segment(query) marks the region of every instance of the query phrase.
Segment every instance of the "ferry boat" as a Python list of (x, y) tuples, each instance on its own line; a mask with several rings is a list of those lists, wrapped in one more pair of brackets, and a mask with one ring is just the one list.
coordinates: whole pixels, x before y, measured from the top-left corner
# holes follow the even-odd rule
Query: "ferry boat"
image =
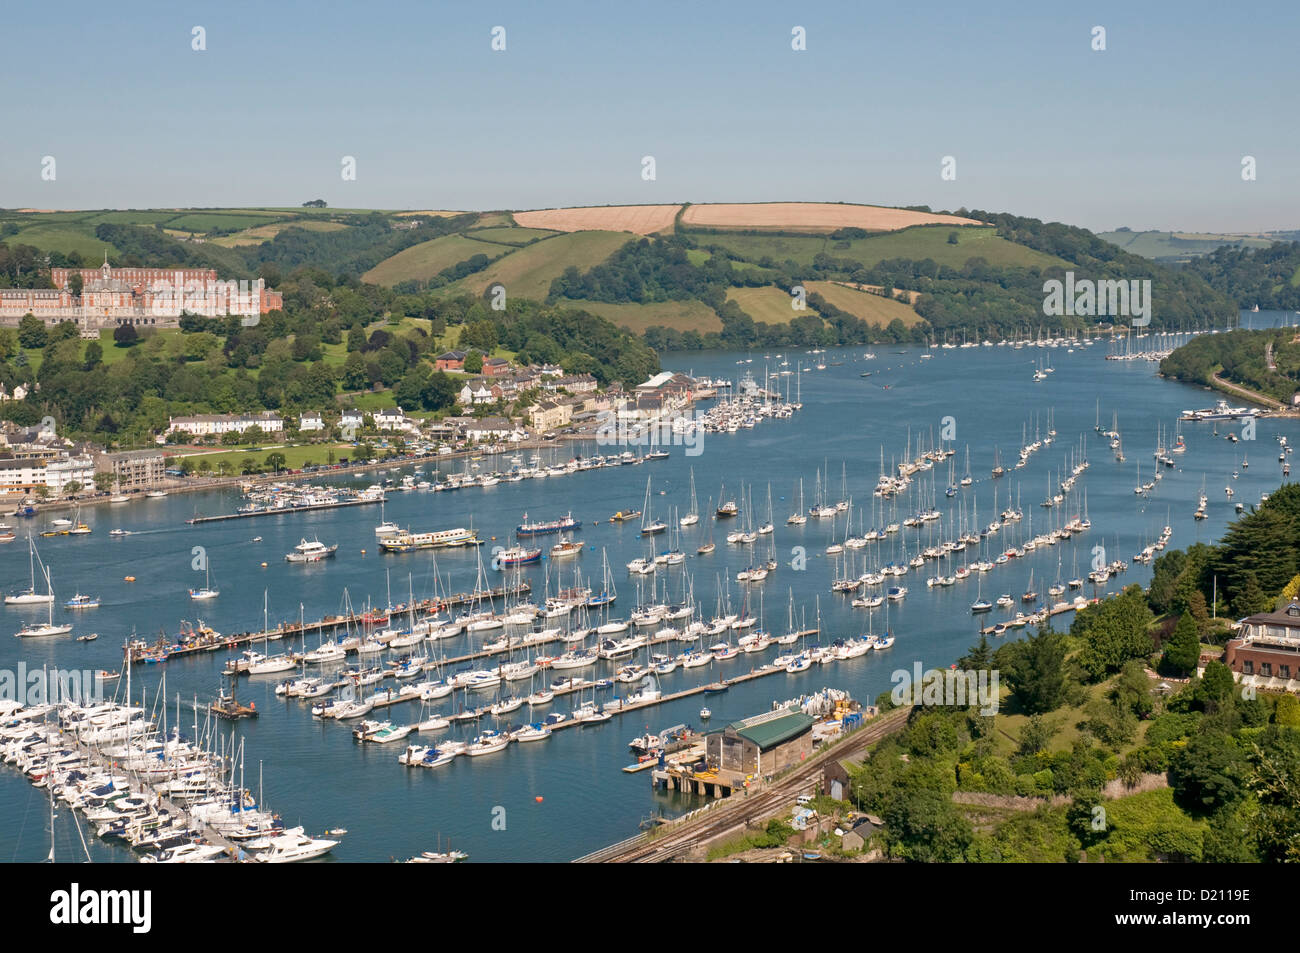
[(539, 561), (541, 557), (541, 548), (529, 550), (522, 547), (513, 547), (501, 551), (496, 558), (498, 566), (503, 567), (528, 564)]
[(404, 553), (427, 549), (463, 546), (477, 544), (478, 540), (477, 531), (463, 528), (455, 528), (446, 530), (415, 534), (401, 533), (380, 539), (379, 546), (383, 552)]
[(285, 561), (300, 563), (316, 562), (334, 556), (337, 550), (337, 544), (327, 546), (318, 540), (308, 541), (304, 537), (299, 544), (295, 547), (294, 551), (285, 555)]
[(1226, 400), (1219, 400), (1214, 408), (1195, 410), (1184, 410), (1179, 419), (1185, 421), (1206, 421), (1235, 420), (1247, 417), (1256, 417), (1259, 413), (1259, 409), (1244, 407), (1231, 407)]
[(570, 513), (558, 520), (546, 521), (528, 522), (528, 516), (525, 512), (523, 522), (516, 529), (516, 535), (521, 537), (539, 535), (577, 530), (581, 527), (581, 522), (574, 519)]

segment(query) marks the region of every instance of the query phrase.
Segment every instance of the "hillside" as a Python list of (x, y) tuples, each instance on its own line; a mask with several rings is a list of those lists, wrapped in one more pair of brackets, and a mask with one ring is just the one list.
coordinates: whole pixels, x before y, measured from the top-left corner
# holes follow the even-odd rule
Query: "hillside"
[(1185, 262), (1211, 253), (1220, 247), (1249, 248), (1265, 248), (1282, 237), (1280, 232), (1276, 238), (1263, 234), (1239, 234), (1160, 231), (1137, 231), (1123, 229), (1098, 233), (1098, 237), (1138, 256), (1161, 262)]
[[(1035, 333), (1040, 328), (1080, 328), (1101, 323), (1097, 318), (1044, 316), (1043, 281), (1071, 269), (1084, 278), (1153, 279), (1156, 327), (1194, 328), (1225, 324), (1233, 303), (1205, 282), (1257, 291), (1253, 271), (1263, 268), (1278, 301), (1300, 296), (1300, 256), (1236, 262), (1209, 255), (1204, 261), (1231, 275), (1165, 267), (1123, 250), (1082, 229), (991, 212), (823, 203), (758, 203), (622, 206), (481, 212), (280, 208), (54, 212), (0, 211), (0, 239), (31, 248), (52, 266), (109, 260), (115, 264), (210, 267), (232, 278), (264, 276), (273, 287), (302, 268), (318, 269), (338, 279), (389, 288), (401, 295), (480, 296), (491, 286), (503, 284), (510, 299), (570, 303), (611, 319), (658, 349), (849, 344)], [(801, 313), (789, 308), (791, 288), (808, 288), (810, 308)], [(854, 289), (888, 287), (904, 293), (889, 299)], [(15, 263), (14, 278), (1, 280), (34, 280)]]

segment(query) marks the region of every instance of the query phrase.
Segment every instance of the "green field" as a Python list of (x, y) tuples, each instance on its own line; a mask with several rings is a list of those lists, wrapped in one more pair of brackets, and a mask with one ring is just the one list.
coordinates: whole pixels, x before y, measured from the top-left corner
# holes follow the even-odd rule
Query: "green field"
[(831, 304), (873, 325), (884, 327), (897, 318), (909, 327), (922, 320), (913, 308), (899, 301), (847, 287), (839, 283), (828, 281), (810, 281), (805, 284), (809, 293), (815, 292)]
[(1272, 239), (1257, 236), (1211, 233), (1192, 233), (1145, 231), (1112, 232), (1100, 232), (1097, 236), (1141, 257), (1156, 260), (1183, 260), (1208, 254), (1223, 245), (1250, 248), (1265, 248), (1273, 243)]
[(576, 232), (558, 235), (521, 248), (496, 261), (485, 270), (447, 286), (451, 290), (480, 295), (488, 286), (499, 283), (505, 286), (508, 295), (541, 300), (547, 297), (552, 281), (571, 266), (585, 271), (605, 260), (630, 239), (627, 234), (604, 232)]
[[(903, 258), (914, 260), (931, 259), (940, 264), (959, 268), (971, 257), (983, 257), (993, 267), (1015, 266), (1030, 267), (1066, 266), (1062, 260), (1000, 238), (993, 227), (918, 226), (914, 228), (848, 241), (837, 241), (827, 237), (803, 236), (769, 236), (692, 234), (699, 245), (716, 245), (744, 259), (755, 262), (767, 257), (779, 262), (790, 260), (801, 266), (809, 266), (817, 254), (856, 261), (868, 267), (886, 259)], [(954, 233), (958, 236), (958, 244), (948, 244), (948, 236)]]
[(458, 234), (451, 234), (412, 246), (386, 259), (362, 275), (362, 280), (370, 283), (389, 286), (410, 280), (428, 280), (443, 270), (479, 254), (494, 258), (514, 251), (513, 247), (470, 239)]
[(102, 260), (106, 249), (111, 256), (119, 253), (114, 246), (95, 237), (93, 225), (86, 226), (70, 223), (36, 225), (23, 228), (15, 235), (5, 239), (5, 243), (30, 245), (45, 251), (51, 251), (69, 254), (75, 251), (92, 264)]
[(728, 290), (727, 299), (736, 303), (742, 310), (756, 321), (769, 324), (786, 324), (795, 318), (817, 313), (809, 309), (797, 312), (792, 306), (793, 299), (791, 295), (775, 287), (766, 286), (754, 288), (733, 288)]
[(307, 231), (327, 232), (344, 230), (349, 226), (330, 221), (298, 220), (296, 221), (258, 225), (231, 235), (211, 239), (212, 243), (224, 247), (237, 247), (260, 244), (273, 238), (281, 232), (290, 228), (301, 228)]
[(681, 331), (694, 330), (702, 334), (712, 331), (721, 332), (722, 324), (716, 313), (701, 301), (693, 300), (646, 303), (613, 303), (568, 299), (561, 299), (564, 305), (589, 312), (604, 318), (618, 326), (625, 328), (638, 335), (651, 326), (659, 326), (676, 329)]
[(518, 227), (492, 227), (469, 230), (463, 233), (468, 237), (481, 241), (486, 241), (501, 244), (520, 246), (528, 243), (536, 239), (546, 238), (558, 234), (554, 231), (541, 229)]

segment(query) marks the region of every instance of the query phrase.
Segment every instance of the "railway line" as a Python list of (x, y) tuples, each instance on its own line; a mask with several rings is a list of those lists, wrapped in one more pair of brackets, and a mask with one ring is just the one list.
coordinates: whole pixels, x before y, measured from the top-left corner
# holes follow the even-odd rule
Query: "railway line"
[(912, 709), (908, 707), (875, 718), (785, 776), (749, 795), (738, 795), (719, 801), (646, 835), (641, 835), (576, 859), (580, 863), (654, 863), (680, 859), (700, 844), (749, 829), (751, 823), (771, 815), (807, 790), (810, 781), (819, 777), (827, 762), (858, 756), (869, 746), (904, 728)]

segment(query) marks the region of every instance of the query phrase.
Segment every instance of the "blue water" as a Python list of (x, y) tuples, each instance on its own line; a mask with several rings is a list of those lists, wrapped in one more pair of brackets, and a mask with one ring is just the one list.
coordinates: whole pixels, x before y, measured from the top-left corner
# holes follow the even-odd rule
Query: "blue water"
[[(1139, 471), (1150, 480), (1158, 427), (1172, 435), (1180, 410), (1213, 405), (1215, 394), (1158, 378), (1152, 363), (1107, 361), (1102, 344), (1079, 350), (993, 347), (952, 351), (912, 348), (840, 349), (819, 356), (841, 365), (801, 374), (802, 412), (731, 435), (707, 434), (697, 457), (675, 447), (669, 460), (450, 493), (391, 493), (385, 516), (416, 531), (473, 524), (491, 546), (503, 543), (526, 510), (534, 520), (574, 512), (588, 549), (559, 569), (567, 586), (575, 565), (598, 588), (604, 547), (618, 587), (617, 617), (637, 604), (637, 583), (622, 567), (647, 549), (635, 523), (591, 525), (620, 509), (640, 506), (650, 476), (654, 514), (672, 522), (671, 506), (686, 512), (692, 467), (702, 514), (725, 480), (728, 498), (752, 498), (759, 524), (771, 483), (776, 558), (783, 564), (761, 587), (765, 628), (785, 631), (788, 592), (811, 625), (819, 598), (824, 641), (867, 631), (867, 613), (829, 590), (835, 563), (822, 551), (844, 535), (844, 519), (785, 526), (801, 476), (806, 508), (814, 504), (818, 471), (837, 500), (842, 480), (868, 527), (885, 522), (871, 515), (883, 446), (886, 466), (954, 425), (956, 477), (962, 474), (968, 444), (974, 486), (947, 500), (948, 465), (924, 475), (896, 505), (899, 522), (933, 489), (946, 531), (962, 500), (984, 526), (1019, 493), (1026, 522), (986, 544), (990, 557), (1027, 533), (1049, 529), (1059, 512), (1037, 506), (1083, 443), (1091, 463), (1059, 514), (1080, 514), (1085, 489), (1092, 531), (1000, 567), (984, 577), (983, 596), (1024, 592), (1031, 568), (1040, 593), (1060, 576), (1087, 575), (1097, 544), (1131, 566), (1110, 588), (1149, 580), (1149, 568), (1130, 560), (1167, 522), (1174, 528), (1171, 549), (1217, 538), (1234, 515), (1233, 502), (1253, 504), (1282, 481), (1275, 435), (1300, 440), (1297, 420), (1262, 420), (1252, 442), (1229, 443), (1222, 436), (1239, 425), (1183, 424), (1186, 451), (1148, 499), (1132, 493)], [(275, 697), (276, 676), (242, 680), (239, 699), (256, 703), (262, 717), (230, 728), (245, 742), (245, 780), (274, 810), (314, 832), (339, 826), (350, 830), (334, 853), (341, 862), (399, 859), (450, 841), (477, 861), (566, 860), (635, 833), (639, 820), (656, 811), (679, 812), (698, 804), (685, 796), (654, 793), (647, 774), (624, 774), (631, 737), (681, 722), (697, 724), (699, 707), (708, 702), (715, 727), (828, 684), (868, 702), (890, 686), (890, 672), (914, 664), (946, 666), (977, 640), (974, 578), (949, 589), (927, 590), (930, 566), (906, 575), (907, 600), (873, 612), (873, 630), (896, 633), (895, 648), (795, 675), (774, 675), (719, 695), (697, 696), (482, 758), (460, 759), (438, 770), (408, 770), (395, 761), (403, 746), (361, 746), (345, 725), (312, 719), (306, 704)], [(59, 603), (77, 591), (100, 595), (103, 607), (76, 615), (73, 635), (31, 642), (9, 635), (38, 610), (0, 609), (0, 665), (119, 669), (122, 641), (134, 631), (147, 640), (199, 617), (223, 633), (261, 627), (265, 592), (271, 621), (340, 612), (346, 587), (354, 607), (405, 600), (409, 581), (418, 598), (432, 593), (431, 555), (382, 556), (375, 545), (378, 506), (189, 527), (188, 516), (233, 511), (240, 500), (231, 490), (83, 510), (93, 535), (37, 540), (40, 553), (52, 571)], [(49, 852), (48, 803), (14, 769), (0, 765), (0, 860), (39, 861)], [(715, 554), (695, 556), (713, 521), (704, 518), (680, 540), (703, 617), (714, 615), (721, 580), (736, 610), (744, 599), (733, 576), (751, 562), (750, 547), (728, 546), (723, 538), (735, 521), (717, 526)], [(155, 702), (165, 673), (169, 722), (177, 705), (215, 697), (227, 651), (134, 669), (133, 695)], [(669, 366), (734, 379), (780, 364), (774, 353), (672, 355)], [(0, 586), (10, 592), (28, 585), (27, 521), (12, 520), (21, 537), (0, 551)], [(1014, 463), (1023, 432), (1047, 431), (1049, 414), (1059, 436), (1023, 469), (993, 482), (994, 447), (1006, 465)], [(742, 656), (663, 678), (664, 692), (750, 670), (757, 657)], [(470, 549), (437, 554), (444, 587), (472, 589), (478, 564)], [(335, 560), (308, 567), (286, 564), (282, 556), (304, 536), (340, 545)], [(190, 568), (194, 545), (206, 548), (219, 599), (193, 604), (186, 593), (204, 579)], [(85, 856), (65, 810), (56, 825), (56, 853), (65, 860)], [(1104, 430), (1116, 412), (1128, 461), (1122, 465), (1093, 429), (1098, 407)], [(894, 541), (858, 551), (857, 567), (898, 557)], [(127, 860), (129, 853), (91, 841), (96, 860)], [(1210, 500), (1208, 521), (1191, 519), (1203, 481)], [(929, 542), (929, 524), (907, 535), (909, 556)], [(546, 563), (524, 570), (540, 602)], [(384, 717), (414, 722), (419, 702), (391, 709)], [(570, 445), (542, 454), (557, 462), (584, 448)], [(789, 567), (796, 545), (808, 554), (804, 572)], [(1031, 379), (1040, 361), (1055, 369), (1042, 384)], [(1289, 318), (1261, 313), (1245, 317), (1266, 326)], [(672, 598), (682, 593), (682, 569), (670, 574)], [(93, 630), (101, 634), (95, 643), (77, 644), (73, 637)], [(481, 467), (507, 469), (506, 457), (488, 457)], [(790, 367), (818, 359), (790, 351)], [(460, 639), (441, 643), (449, 655), (464, 650)], [(115, 540), (107, 532), (120, 525), (135, 535)], [(1244, 453), (1251, 466), (1230, 479)], [(758, 592), (751, 590), (749, 609), (759, 613)], [(347, 481), (366, 486), (374, 473)], [(762, 537), (753, 556), (767, 556)], [(181, 725), (194, 720), (182, 706)]]

